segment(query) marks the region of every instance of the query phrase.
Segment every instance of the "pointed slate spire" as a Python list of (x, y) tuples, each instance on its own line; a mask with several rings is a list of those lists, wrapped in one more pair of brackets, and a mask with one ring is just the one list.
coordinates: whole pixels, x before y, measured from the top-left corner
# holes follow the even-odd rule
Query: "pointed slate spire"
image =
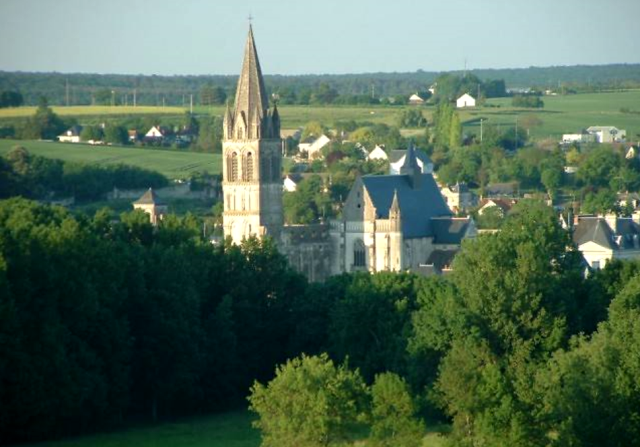
[(262, 121), (266, 115), (268, 107), (268, 101), (254, 39), (253, 31), (250, 25), (246, 44), (242, 69), (237, 87), (234, 110), (234, 125), (243, 124), (242, 135), (241, 139), (253, 139), (260, 138)]
[(422, 175), (422, 171), (418, 163), (413, 142), (411, 140), (407, 149), (404, 162), (400, 169), (400, 175), (409, 175), (409, 180), (413, 188), (419, 188), (421, 183)]

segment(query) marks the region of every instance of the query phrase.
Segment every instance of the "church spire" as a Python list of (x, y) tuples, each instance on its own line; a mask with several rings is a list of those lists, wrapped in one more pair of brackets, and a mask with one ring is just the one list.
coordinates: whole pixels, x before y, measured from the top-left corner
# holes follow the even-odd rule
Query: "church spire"
[(257, 139), (261, 138), (261, 130), (262, 122), (267, 113), (268, 105), (268, 101), (267, 97), (260, 65), (255, 44), (252, 26), (250, 25), (246, 43), (243, 64), (237, 87), (234, 109), (234, 126), (238, 132), (236, 134), (236, 138), (241, 139)]

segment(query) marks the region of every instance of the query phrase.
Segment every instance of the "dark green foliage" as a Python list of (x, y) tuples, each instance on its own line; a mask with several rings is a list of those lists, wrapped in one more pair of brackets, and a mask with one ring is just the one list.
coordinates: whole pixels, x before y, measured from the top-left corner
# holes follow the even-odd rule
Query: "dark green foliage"
[(125, 165), (107, 165), (102, 167), (68, 162), (31, 155), (26, 149), (18, 146), (6, 155), (5, 171), (0, 170), (0, 175), (11, 183), (11, 188), (0, 190), (0, 198), (10, 197), (16, 195), (20, 195), (31, 198), (45, 198), (53, 194), (63, 197), (68, 197), (72, 196), (81, 201), (100, 199), (105, 193), (112, 191), (114, 187), (125, 189), (158, 188), (168, 185), (168, 179), (156, 172)]
[(269, 242), (248, 241), (243, 247), (215, 247), (200, 238), (201, 224), (190, 216), (180, 219), (169, 215), (155, 230), (142, 212), (127, 213), (115, 224), (108, 212), (100, 211), (94, 218), (74, 217), (61, 208), (42, 206), (20, 198), (0, 202), (0, 401), (0, 441), (35, 440), (120, 424), (132, 417), (163, 418), (209, 409), (226, 408), (244, 396), (254, 379), (265, 380), (271, 377), (274, 366), (288, 358), (293, 331), (292, 310), (293, 297), (304, 295), (306, 281), (288, 269), (283, 259)]
[(110, 123), (105, 127), (104, 132), (104, 142), (108, 144), (123, 145), (128, 142), (128, 137), (127, 130), (122, 126)]
[(517, 95), (513, 97), (512, 102), (513, 107), (532, 108), (544, 108), (544, 103), (539, 96), (531, 95)]
[(18, 107), (22, 105), (24, 101), (21, 93), (17, 91), (6, 90), (1, 92), (0, 93), (0, 108), (14, 107)]

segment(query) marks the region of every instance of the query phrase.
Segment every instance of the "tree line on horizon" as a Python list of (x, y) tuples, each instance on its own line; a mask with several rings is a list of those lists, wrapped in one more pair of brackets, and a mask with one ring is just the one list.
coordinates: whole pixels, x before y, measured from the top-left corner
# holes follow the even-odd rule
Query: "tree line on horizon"
[[(441, 76), (446, 75), (458, 76), (473, 75), (485, 82), (502, 79), (507, 87), (570, 88), (577, 91), (597, 91), (604, 89), (637, 88), (640, 83), (640, 64), (613, 64), (599, 66), (535, 67), (512, 69), (485, 69), (445, 72), (431, 72), (420, 70), (410, 73), (377, 73), (330, 75), (264, 75), (268, 91), (284, 96), (292, 92), (298, 97), (311, 99), (311, 94), (318, 92), (322, 84), (326, 84), (331, 97), (333, 90), (348, 104), (366, 103), (367, 98), (379, 99), (398, 96), (408, 96), (416, 92), (423, 92)], [(144, 75), (38, 73), (0, 71), (0, 91), (16, 91), (22, 93), (25, 105), (36, 105), (41, 96), (47, 96), (53, 105), (127, 104), (133, 106), (135, 90), (135, 100), (138, 105), (188, 107), (193, 94), (194, 105), (200, 103), (199, 96), (205, 87), (220, 88), (223, 94), (216, 94), (216, 98), (222, 98), (221, 103), (235, 93), (237, 76), (227, 75), (193, 75), (171, 76)], [(296, 103), (306, 103), (298, 98)], [(210, 104), (206, 99), (203, 104)]]

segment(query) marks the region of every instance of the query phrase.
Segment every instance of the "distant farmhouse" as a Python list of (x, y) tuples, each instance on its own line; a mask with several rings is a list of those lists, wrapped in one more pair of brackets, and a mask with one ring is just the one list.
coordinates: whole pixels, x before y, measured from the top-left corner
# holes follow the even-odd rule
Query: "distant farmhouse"
[(410, 96), (408, 101), (410, 105), (423, 105), (425, 102), (425, 100), (416, 93)]
[(613, 143), (626, 141), (626, 130), (617, 128), (613, 126), (591, 126), (581, 133), (577, 134), (563, 134), (562, 139), (562, 143), (566, 144), (577, 143)]
[(58, 140), (61, 142), (75, 143), (79, 143), (81, 141), (80, 136), (81, 131), (82, 133), (82, 126), (76, 125), (70, 128), (61, 135), (58, 136)]
[(467, 93), (465, 93), (456, 100), (456, 108), (475, 107), (476, 105), (476, 99)]

